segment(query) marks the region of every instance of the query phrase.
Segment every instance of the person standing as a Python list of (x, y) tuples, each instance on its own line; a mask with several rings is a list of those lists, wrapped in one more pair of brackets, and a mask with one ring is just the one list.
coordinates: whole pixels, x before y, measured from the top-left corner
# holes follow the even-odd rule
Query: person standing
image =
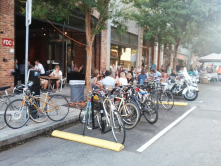
[(138, 74), (141, 73), (141, 69), (142, 70), (140, 66), (139, 65), (136, 71)]
[(111, 78), (112, 76), (115, 80), (115, 76), (116, 68), (114, 63), (112, 66), (111, 74)]
[(169, 63), (167, 67), (167, 72), (166, 70), (167, 74), (171, 74), (171, 64)]
[(147, 76), (145, 71), (144, 68), (141, 72), (141, 75), (140, 73), (137, 79), (138, 81), (138, 84), (143, 84), (144, 81), (147, 81)]
[(135, 80), (136, 76), (136, 73), (134, 68), (132, 71), (132, 76)]
[(39, 64), (39, 60), (36, 60), (35, 63), (35, 68), (33, 69), (40, 71), (40, 74), (45, 74), (45, 71), (43, 66), (40, 62)]
[(74, 64), (73, 72), (74, 71), (75, 72), (79, 72), (79, 70), (76, 64)]
[(163, 70), (164, 72), (164, 66), (162, 64), (160, 70), (162, 71)]
[(18, 70), (18, 61), (19, 60), (15, 59), (15, 68), (14, 66), (15, 70)]
[(152, 60), (151, 70), (155, 71), (157, 66), (156, 67), (156, 63), (155, 65), (153, 61)]
[(221, 81), (221, 66), (219, 66), (218, 71), (218, 81)]

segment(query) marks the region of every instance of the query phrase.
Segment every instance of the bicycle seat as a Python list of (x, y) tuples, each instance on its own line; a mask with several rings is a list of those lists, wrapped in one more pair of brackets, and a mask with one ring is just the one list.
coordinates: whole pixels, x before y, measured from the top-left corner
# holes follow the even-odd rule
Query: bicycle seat
[(11, 86), (7, 86), (5, 87), (0, 87), (0, 91), (3, 91), (7, 89), (11, 88)]
[(40, 91), (45, 92), (52, 92), (52, 89), (43, 89)]

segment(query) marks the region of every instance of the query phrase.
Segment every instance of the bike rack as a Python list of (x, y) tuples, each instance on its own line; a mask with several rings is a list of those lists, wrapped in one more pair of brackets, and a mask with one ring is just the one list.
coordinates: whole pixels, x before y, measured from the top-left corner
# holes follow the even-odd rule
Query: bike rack
[[(110, 131), (112, 130), (110, 129), (109, 129), (105, 131), (106, 126), (105, 125), (104, 121), (102, 120), (104, 116), (104, 114), (105, 113), (101, 112), (101, 126), (102, 130), (101, 128), (101, 134), (105, 134)], [(92, 97), (91, 102), (92, 117), (95, 117), (94, 116), (94, 97)], [(94, 118), (92, 118), (92, 129), (96, 129), (100, 127), (99, 126), (95, 126), (95, 123)], [(102, 110), (103, 107), (103, 106), (101, 102), (100, 103), (100, 108), (102, 111), (103, 109)]]

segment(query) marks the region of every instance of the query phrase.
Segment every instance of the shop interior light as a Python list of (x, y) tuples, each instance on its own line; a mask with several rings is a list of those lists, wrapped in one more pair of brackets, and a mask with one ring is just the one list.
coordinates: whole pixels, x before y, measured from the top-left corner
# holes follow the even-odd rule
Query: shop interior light
[(67, 34), (67, 32), (64, 33)]
[(35, 36), (35, 34), (32, 35)]
[(42, 30), (44, 29), (43, 27)]
[(43, 35), (46, 36), (46, 34)]

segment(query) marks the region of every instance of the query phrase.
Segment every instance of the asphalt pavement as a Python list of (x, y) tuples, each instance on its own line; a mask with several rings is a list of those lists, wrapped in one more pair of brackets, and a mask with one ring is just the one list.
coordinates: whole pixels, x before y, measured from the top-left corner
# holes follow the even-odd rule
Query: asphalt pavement
[[(117, 152), (88, 145), (75, 142), (52, 137), (42, 136), (27, 142), (24, 144), (0, 153), (0, 165), (3, 166), (14, 165), (18, 166), (23, 165), (62, 165), (66, 166), (81, 165), (149, 165), (186, 165), (206, 165), (221, 165), (221, 141), (220, 136), (221, 130), (220, 126), (221, 120), (221, 107), (220, 105), (221, 83), (213, 83), (209, 84), (199, 84), (200, 91), (197, 100), (193, 102), (188, 102), (188, 107), (176, 106), (170, 111), (165, 110), (160, 106), (158, 123), (151, 125), (142, 117), (140, 122), (134, 129), (126, 131), (125, 149), (120, 152)], [(87, 130), (86, 135), (107, 140), (114, 141), (112, 134), (110, 132), (106, 134), (100, 134), (99, 128), (95, 130)], [(83, 125), (79, 123), (78, 124), (64, 129), (64, 131), (78, 134), (82, 134)], [(191, 109), (193, 110), (178, 123), (167, 130), (163, 135), (162, 132)], [(141, 147), (157, 136), (160, 137), (141, 152), (136, 151)], [(187, 102), (182, 98), (176, 98), (176, 101)]]

